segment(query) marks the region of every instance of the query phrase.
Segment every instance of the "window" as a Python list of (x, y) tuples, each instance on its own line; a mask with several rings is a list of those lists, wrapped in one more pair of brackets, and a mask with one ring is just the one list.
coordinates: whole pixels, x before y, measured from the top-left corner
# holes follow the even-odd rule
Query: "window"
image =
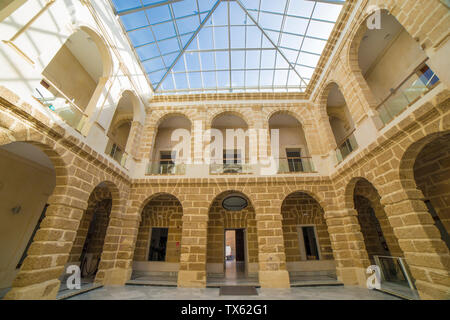
[(223, 164), (224, 168), (223, 172), (226, 173), (238, 173), (242, 172), (242, 167), (241, 154), (240, 150), (236, 149), (232, 150), (223, 150)]
[(300, 252), (302, 260), (319, 260), (320, 256), (318, 247), (318, 243), (316, 234), (316, 230), (314, 226), (300, 226), (299, 229), (299, 242)]
[(160, 174), (170, 174), (174, 173), (175, 167), (174, 161), (173, 161), (175, 158), (175, 154), (170, 151), (161, 151), (160, 154)]
[(33, 241), (35, 235), (38, 230), (39, 230), (41, 222), (42, 222), (45, 216), (46, 211), (49, 205), (47, 204), (46, 204), (37, 223), (33, 232), (23, 253), (23, 254), (16, 267), (16, 269), (19, 269), (22, 265), (24, 261), (27, 256), (27, 252), (29, 248)]
[(286, 149), (286, 155), (288, 163), (289, 171), (290, 172), (300, 172), (304, 171), (302, 162), (301, 157), (301, 149)]
[(168, 228), (152, 228), (149, 253), (148, 261), (165, 261), (166, 255), (166, 251), (168, 236)]
[(430, 88), (434, 86), (439, 80), (439, 79), (435, 73), (426, 65), (426, 64), (417, 71), (419, 78), (427, 88)]

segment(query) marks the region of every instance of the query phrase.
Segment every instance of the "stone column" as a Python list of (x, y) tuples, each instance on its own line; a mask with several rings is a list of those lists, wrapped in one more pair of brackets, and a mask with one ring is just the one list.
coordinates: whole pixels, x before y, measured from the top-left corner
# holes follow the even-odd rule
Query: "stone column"
[(353, 209), (326, 211), (324, 216), (328, 227), (334, 259), (336, 263), (336, 268), (338, 279), (347, 285), (355, 285), (366, 286), (366, 269), (370, 264), (367, 252), (365, 247), (364, 240), (357, 217), (357, 211)]
[[(60, 284), (59, 277), (63, 274), (81, 218), (86, 207), (83, 207), (83, 203), (67, 196), (52, 197), (49, 199), (50, 205), (47, 210), (46, 215), (40, 226), (27, 253), (28, 254), (21, 268), (12, 285), (12, 289), (7, 294), (4, 299), (18, 300), (39, 299), (55, 299), (59, 290)], [(66, 193), (71, 194), (68, 190)]]
[(196, 201), (201, 201), (205, 199), (204, 195), (191, 195), (189, 201), (183, 201), (183, 221), (181, 245), (180, 266), (178, 274), (178, 287), (206, 287), (206, 268), (207, 246), (208, 207), (208, 204), (197, 207), (195, 207)]
[[(286, 266), (286, 260), (282, 227), (281, 200), (256, 200), (254, 204), (257, 224), (258, 250), (259, 274), (259, 282), (262, 288), (290, 288), (289, 275)], [(269, 190), (270, 193), (275, 194), (275, 190)]]
[(86, 240), (90, 225), (94, 215), (94, 208), (88, 208), (84, 213), (82, 218), (78, 229), (76, 235), (70, 254), (68, 261), (70, 263), (77, 263), (81, 262), (80, 259), (83, 248)]
[(96, 277), (95, 282), (107, 285), (123, 285), (131, 278), (133, 259), (140, 221), (140, 214), (122, 214), (125, 207), (121, 205), (113, 206), (111, 213), (109, 223), (105, 238), (101, 259)]
[(132, 121), (129, 134), (126, 145), (126, 153), (134, 158), (137, 158), (139, 143), (143, 126), (142, 125), (139, 121)]
[(396, 195), (382, 197), (381, 201), (385, 206), (385, 210), (395, 235), (404, 254), (406, 261), (415, 280), (415, 284), (422, 299), (450, 299), (450, 260), (449, 249), (443, 241), (425, 204), (422, 200), (423, 194), (418, 190), (412, 189), (401, 192), (396, 192)]

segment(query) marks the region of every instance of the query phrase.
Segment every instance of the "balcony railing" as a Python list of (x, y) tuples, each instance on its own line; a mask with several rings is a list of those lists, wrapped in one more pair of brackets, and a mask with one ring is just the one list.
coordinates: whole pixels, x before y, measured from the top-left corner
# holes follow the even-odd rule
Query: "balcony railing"
[(302, 157), (298, 158), (278, 158), (278, 174), (293, 173), (300, 173), (315, 172), (315, 170), (313, 162), (311, 157)]
[(406, 262), (404, 258), (387, 256), (374, 256), (375, 263), (380, 269), (381, 277), (380, 286), (381, 286), (380, 290), (406, 298), (411, 299), (418, 299), (419, 297), (410, 272)]
[(152, 161), (147, 165), (146, 175), (185, 175), (186, 173), (186, 164), (184, 163), (171, 163), (156, 161)]
[(38, 100), (42, 105), (48, 108), (54, 112), (65, 122), (70, 126), (79, 132), (81, 131), (85, 123), (86, 123), (87, 117), (82, 110), (69, 99), (66, 95), (47, 79), (44, 79), (44, 82), (50, 84), (52, 88), (58, 92), (59, 96), (54, 95), (41, 84), (35, 89), (34, 98)]
[(127, 154), (122, 147), (118, 146), (113, 140), (109, 139), (105, 152), (107, 154), (122, 166), (125, 167), (125, 165), (127, 158)]
[(210, 167), (210, 174), (252, 174), (253, 172), (253, 166), (247, 163), (235, 163), (231, 162), (227, 163), (222, 163), (223, 159), (218, 159), (220, 160), (211, 160)]
[(379, 116), (384, 125), (388, 124), (390, 122), (398, 115), (415, 102), (435, 87), (439, 83), (439, 79), (435, 73), (423, 62), (404, 80), (396, 88), (391, 90), (391, 92), (382, 102), (377, 108)]
[(357, 145), (356, 139), (354, 135), (354, 131), (353, 131), (340, 143), (336, 149), (336, 154), (337, 160), (338, 162), (342, 162), (348, 155), (358, 148), (358, 143)]

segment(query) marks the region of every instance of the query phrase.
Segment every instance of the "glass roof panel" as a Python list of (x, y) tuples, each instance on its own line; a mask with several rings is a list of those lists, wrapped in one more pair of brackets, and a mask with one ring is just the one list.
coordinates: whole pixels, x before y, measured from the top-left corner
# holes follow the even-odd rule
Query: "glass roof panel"
[(308, 84), (341, 11), (344, 0), (323, 1), (305, 0), (135, 0), (112, 0), (116, 11), (149, 79), (156, 94), (215, 92), (303, 92)]

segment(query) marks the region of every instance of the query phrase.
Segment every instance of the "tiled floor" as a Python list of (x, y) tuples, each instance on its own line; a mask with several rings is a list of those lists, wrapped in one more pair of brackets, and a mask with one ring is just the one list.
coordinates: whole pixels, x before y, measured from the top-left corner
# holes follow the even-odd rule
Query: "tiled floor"
[[(250, 298), (247, 296), (219, 296), (219, 288), (204, 288), (200, 289), (168, 287), (136, 286), (128, 285), (126, 286), (119, 286), (103, 287), (71, 298), (68, 300), (220, 300), (245, 300)], [(356, 287), (342, 286), (323, 286), (319, 287), (304, 287), (285, 289), (258, 289), (259, 296), (252, 296), (251, 299), (272, 300), (398, 300), (398, 298), (376, 291)]]

